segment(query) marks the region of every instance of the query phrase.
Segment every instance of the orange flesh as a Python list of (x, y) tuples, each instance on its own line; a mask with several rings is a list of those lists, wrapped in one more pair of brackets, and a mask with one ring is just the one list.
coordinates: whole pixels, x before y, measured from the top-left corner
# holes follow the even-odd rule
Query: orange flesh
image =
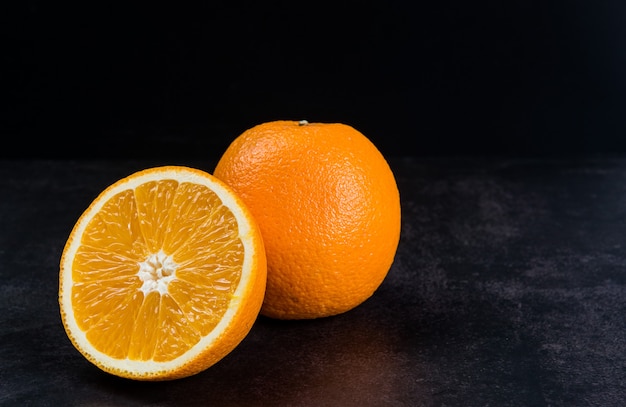
[[(169, 361), (186, 352), (213, 329), (223, 316), (238, 284), (243, 263), (243, 245), (239, 238), (236, 219), (213, 192), (201, 185), (166, 180), (150, 182), (119, 193), (106, 203), (88, 225), (74, 260), (73, 273), (72, 305), (78, 325), (96, 349), (115, 358), (158, 362)], [(150, 271), (139, 276), (142, 263)], [(158, 272), (165, 276), (159, 280)], [(168, 258), (169, 263), (159, 261)]]

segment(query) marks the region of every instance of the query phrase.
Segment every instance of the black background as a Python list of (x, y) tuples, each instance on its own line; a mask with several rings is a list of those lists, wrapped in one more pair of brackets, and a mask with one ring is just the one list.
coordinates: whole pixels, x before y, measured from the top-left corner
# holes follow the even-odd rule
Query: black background
[[(403, 2), (233, 2), (145, 5), (86, 2), (74, 4), (36, 1), (6, 2), (0, 8), (0, 137), (0, 406), (118, 405), (373, 406), (623, 407), (626, 393), (626, 206), (626, 3), (622, 0), (546, 0)], [(227, 144), (247, 128), (274, 119), (344, 122), (364, 132), (388, 157), (402, 198), (402, 232), (394, 264), (376, 294), (354, 310), (335, 317), (309, 321), (277, 321), (260, 317), (243, 343), (219, 363), (192, 378), (166, 383), (135, 383), (112, 377), (98, 370), (75, 350), (63, 329), (58, 308), (58, 266), (66, 240), (80, 214), (103, 189), (130, 173), (155, 165), (182, 164), (211, 171)]]
[(267, 1), (263, 2), (215, 1), (189, 5), (181, 3), (116, 5), (102, 2), (66, 3), (27, 1), (3, 7), (2, 92), (5, 102), (0, 115), (4, 157), (216, 157), (243, 130), (265, 121), (285, 119), (348, 123), (363, 132), (387, 155), (556, 155), (586, 153), (624, 153), (626, 144), (626, 3), (615, 0), (583, 1), (555, 0), (543, 1), (415, 2), (393, 0), (318, 2)]

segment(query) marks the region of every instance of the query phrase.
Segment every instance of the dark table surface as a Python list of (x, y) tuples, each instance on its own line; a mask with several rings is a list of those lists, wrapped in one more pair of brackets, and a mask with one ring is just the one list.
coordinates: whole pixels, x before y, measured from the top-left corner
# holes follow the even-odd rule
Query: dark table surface
[(114, 181), (137, 170), (161, 164), (181, 164), (212, 171), (215, 160), (0, 160), (0, 405), (101, 406), (403, 406), (624, 406), (626, 391), (626, 158), (589, 156), (564, 158), (452, 158), (388, 157), (401, 192), (403, 218), (401, 239), (393, 266), (379, 290), (362, 305), (340, 316), (308, 321), (274, 321), (260, 316), (250, 333), (231, 354), (206, 371), (186, 379), (161, 383), (148, 383), (125, 380), (103, 373), (83, 358), (70, 344), (61, 325), (57, 300), (59, 259), (66, 239), (76, 219), (100, 191)]

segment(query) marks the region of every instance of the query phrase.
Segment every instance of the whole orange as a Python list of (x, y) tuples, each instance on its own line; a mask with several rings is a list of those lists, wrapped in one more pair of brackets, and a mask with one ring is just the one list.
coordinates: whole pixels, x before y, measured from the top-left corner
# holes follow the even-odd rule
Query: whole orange
[(380, 151), (368, 138), (351, 126), (339, 123), (309, 123), (305, 121), (274, 121), (258, 125), (245, 131), (230, 144), (219, 161), (213, 174), (234, 189), (250, 209), (259, 226), (266, 250), (267, 262), (267, 285), (261, 315), (279, 319), (307, 319), (336, 315), (352, 309), (372, 296), (383, 281), (392, 265), (400, 238), (401, 216), (400, 198), (394, 174)]

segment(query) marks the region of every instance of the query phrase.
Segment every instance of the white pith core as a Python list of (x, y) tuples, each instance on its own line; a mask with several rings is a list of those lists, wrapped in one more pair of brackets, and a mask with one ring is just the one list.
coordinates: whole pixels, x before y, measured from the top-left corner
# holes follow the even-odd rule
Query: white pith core
[(143, 283), (140, 289), (144, 294), (144, 296), (153, 291), (157, 291), (162, 295), (168, 293), (168, 283), (175, 278), (175, 272), (178, 266), (173, 260), (172, 257), (160, 250), (159, 252), (148, 256), (145, 261), (139, 263), (140, 268), (137, 274)]

